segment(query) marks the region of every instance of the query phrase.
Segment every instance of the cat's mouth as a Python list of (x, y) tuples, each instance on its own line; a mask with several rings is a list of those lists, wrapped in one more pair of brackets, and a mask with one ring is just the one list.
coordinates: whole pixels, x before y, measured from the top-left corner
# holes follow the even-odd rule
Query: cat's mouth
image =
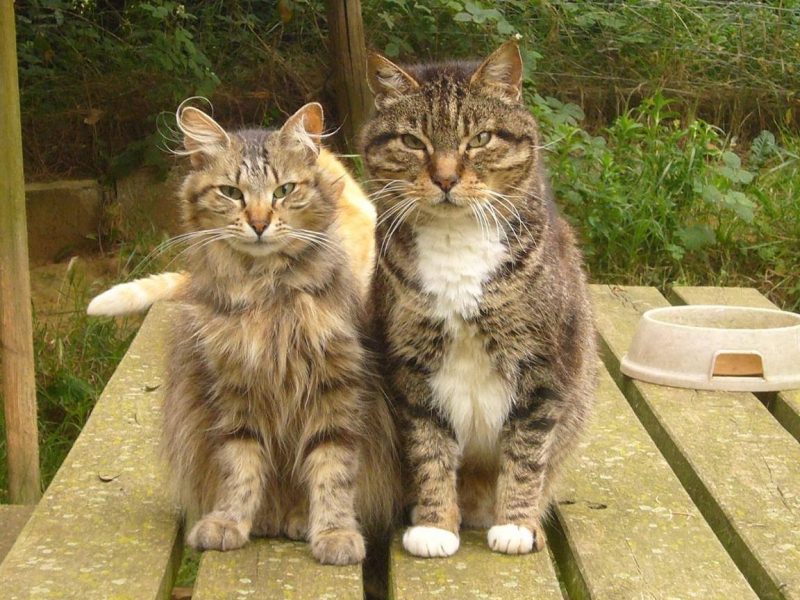
[(255, 256), (262, 256), (274, 253), (278, 248), (279, 244), (275, 244), (276, 240), (262, 237), (257, 239), (237, 240), (235, 245), (239, 251)]
[(465, 208), (465, 204), (461, 203), (456, 199), (448, 192), (443, 194), (439, 199), (432, 202), (432, 206), (436, 207), (449, 208)]

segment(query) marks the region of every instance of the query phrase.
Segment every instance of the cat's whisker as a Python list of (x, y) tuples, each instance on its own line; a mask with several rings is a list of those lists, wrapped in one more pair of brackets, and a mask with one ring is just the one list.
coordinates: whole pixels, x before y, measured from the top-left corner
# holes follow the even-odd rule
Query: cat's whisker
[(211, 229), (194, 231), (178, 235), (168, 239), (157, 246), (143, 258), (139, 262), (133, 270), (135, 272), (146, 269), (150, 264), (162, 255), (176, 246), (181, 244), (190, 242), (196, 239), (217, 234), (225, 230), (222, 228), (213, 228)]
[(416, 197), (410, 197), (402, 200), (393, 206), (381, 215), (377, 221), (378, 227), (391, 218), (391, 217), (405, 209), (407, 206), (416, 202)]
[(473, 207), (474, 205), (477, 210), (477, 216), (479, 216), (480, 221), (481, 225), (482, 233), (484, 240), (490, 240), (490, 225), (487, 218), (481, 203), (472, 198)]
[(388, 248), (391, 237), (397, 232), (404, 221), (417, 207), (417, 203), (415, 201), (397, 215), (388, 229), (386, 236), (382, 242), (380, 255), (384, 256)]
[(305, 241), (306, 242), (313, 246), (333, 252), (338, 253), (338, 248), (326, 241), (322, 240), (318, 238), (309, 237), (304, 235), (294, 233), (296, 234), (287, 234), (287, 236), (293, 239)]
[(197, 251), (214, 242), (235, 237), (232, 233), (227, 232), (223, 232), (209, 238), (201, 239), (184, 249), (171, 259), (164, 268), (165, 270), (183, 255), (193, 251)]
[[(488, 210), (490, 211), (495, 219), (500, 219), (505, 223), (507, 230), (511, 232), (519, 245), (523, 244), (518, 231), (512, 224), (505, 215), (502, 214), (496, 207), (489, 203), (486, 205)], [(509, 235), (505, 234), (507, 240)], [(523, 223), (522, 220), (518, 222)]]
[(485, 225), (484, 221), (483, 216), (477, 204), (473, 203), (469, 205), (479, 225), (481, 230), (481, 234), (484, 240), (488, 240), (488, 232)]
[(407, 193), (397, 198), (397, 202), (381, 213), (378, 218), (377, 225), (381, 225), (397, 213), (404, 209), (408, 205), (417, 201), (416, 195)]
[(507, 233), (505, 229), (498, 218), (497, 211), (491, 204), (487, 203), (482, 203), (481, 206), (482, 210), (492, 218), (495, 224), (496, 231), (496, 235), (498, 240), (504, 239), (508, 239)]
[(469, 207), (476, 221), (481, 227), (481, 233), (485, 240), (485, 234), (484, 236), (482, 224), (479, 216), (477, 206), (474, 204), (470, 204)]
[[(510, 199), (512, 196), (501, 194), (492, 190), (488, 190), (489, 193), (498, 204), (507, 210), (512, 213), (520, 227), (525, 229), (529, 236), (534, 237), (518, 209)], [(509, 226), (517, 233), (516, 229), (512, 228), (509, 221)], [(518, 242), (520, 238), (517, 236)]]
[(398, 188), (391, 190), (387, 190), (375, 195), (370, 197), (369, 199), (373, 204), (377, 204), (382, 202), (386, 199), (406, 197), (409, 194), (413, 194), (415, 190), (402, 188)]
[(369, 198), (372, 199), (386, 192), (397, 190), (405, 188), (410, 187), (411, 184), (409, 182), (401, 180), (391, 180), (378, 190), (368, 195)]
[(513, 196), (511, 197), (527, 198), (531, 198), (543, 202), (548, 201), (542, 196), (529, 189), (521, 188), (520, 187), (511, 185), (510, 188), (515, 190), (521, 192), (521, 196)]
[(411, 189), (402, 190), (402, 188), (399, 188), (395, 190), (389, 190), (381, 193), (370, 198), (370, 201), (374, 204), (382, 201), (386, 198), (400, 198), (407, 197), (410, 195), (416, 195), (415, 190)]
[(563, 136), (556, 138), (545, 144), (534, 146), (533, 148), (537, 150), (541, 149), (546, 150), (555, 145), (556, 145), (566, 138), (566, 136)]
[(289, 238), (304, 241), (310, 244), (327, 250), (337, 254), (341, 253), (341, 249), (332, 242), (331, 242), (326, 234), (309, 230), (301, 229), (293, 229), (285, 232), (284, 235)]

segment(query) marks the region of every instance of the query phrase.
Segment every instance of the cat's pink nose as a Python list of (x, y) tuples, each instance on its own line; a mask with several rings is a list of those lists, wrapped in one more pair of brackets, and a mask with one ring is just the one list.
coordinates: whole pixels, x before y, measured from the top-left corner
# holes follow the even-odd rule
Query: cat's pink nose
[(449, 191), (458, 183), (459, 179), (455, 172), (443, 173), (436, 172), (431, 177), (432, 181), (445, 192)]
[(259, 237), (265, 231), (268, 226), (268, 223), (261, 221), (255, 221), (249, 223), (251, 227), (256, 233)]
[(457, 157), (451, 153), (447, 152), (437, 152), (432, 155), (429, 167), (429, 171), (431, 179), (437, 186), (445, 192), (449, 192), (459, 181), (458, 171), (459, 169)]

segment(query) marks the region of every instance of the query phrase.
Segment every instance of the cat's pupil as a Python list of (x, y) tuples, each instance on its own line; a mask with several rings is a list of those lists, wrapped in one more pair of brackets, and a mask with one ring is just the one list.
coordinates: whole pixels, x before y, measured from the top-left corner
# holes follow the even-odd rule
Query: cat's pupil
[(488, 143), (491, 137), (491, 132), (481, 132), (470, 140), (468, 144), (469, 148), (476, 148), (484, 146)]
[(289, 182), (278, 187), (273, 194), (275, 198), (282, 198), (292, 192), (295, 187), (295, 183)]
[(414, 149), (424, 149), (425, 147), (424, 143), (418, 138), (410, 134), (405, 134), (401, 136), (402, 142), (408, 147)]

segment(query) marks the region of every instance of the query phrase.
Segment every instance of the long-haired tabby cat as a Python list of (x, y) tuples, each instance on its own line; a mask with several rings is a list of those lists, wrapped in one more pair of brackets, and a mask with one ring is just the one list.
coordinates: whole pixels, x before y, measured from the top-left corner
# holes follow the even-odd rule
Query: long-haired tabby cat
[(398, 408), (405, 475), (412, 525), (403, 536), (405, 549), (417, 556), (448, 556), (458, 550), (460, 526), (488, 528), (488, 544), (493, 550), (513, 554), (542, 549), (545, 540), (542, 527), (557, 469), (576, 440), (592, 404), (596, 363), (595, 337), (582, 263), (572, 232), (556, 210), (544, 170), (537, 124), (521, 101), (522, 61), (514, 41), (504, 44), (480, 64), (455, 62), (402, 68), (380, 56), (372, 55), (368, 67), (370, 85), (376, 97), (376, 111), (361, 132), (362, 153), (370, 175), (385, 184), (379, 197), (379, 257), (375, 288), (376, 322), (386, 353), (385, 385)]
[[(366, 552), (361, 528), (379, 533), (390, 525), (397, 491), (392, 420), (384, 399), (369, 387), (365, 351), (361, 342), (366, 285), (371, 277), (374, 218), (355, 184), (337, 161), (318, 146), (323, 126), (321, 105), (308, 103), (277, 130), (256, 129), (226, 132), (209, 116), (193, 107), (179, 109), (178, 122), (192, 166), (180, 192), (185, 227), (194, 240), (188, 259), (190, 277), (178, 276), (162, 295), (181, 296), (172, 325), (165, 393), (163, 443), (185, 509), (199, 518), (186, 536), (193, 548), (227, 550), (243, 546), (251, 535), (278, 536), (310, 540), (313, 555), (323, 563), (346, 564), (362, 561)], [(106, 297), (106, 303), (125, 302), (131, 285)]]

